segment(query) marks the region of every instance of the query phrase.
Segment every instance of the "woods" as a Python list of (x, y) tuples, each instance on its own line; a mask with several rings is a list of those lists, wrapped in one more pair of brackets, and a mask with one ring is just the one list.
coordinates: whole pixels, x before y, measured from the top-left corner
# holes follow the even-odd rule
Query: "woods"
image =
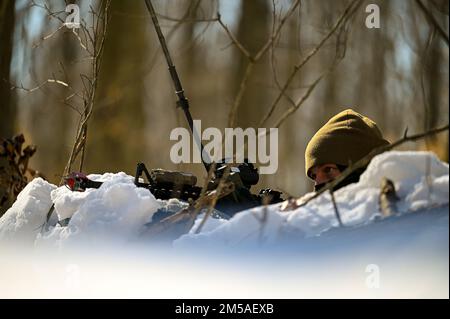
[[(166, 1), (158, 0), (154, 4), (188, 99), (194, 119), (201, 120), (204, 127), (229, 128), (279, 128), (278, 170), (275, 174), (261, 176), (258, 186), (277, 188), (295, 197), (311, 190), (311, 184), (303, 175), (304, 152), (308, 140), (325, 121), (340, 110), (350, 107), (375, 119), (389, 141), (393, 142), (402, 137), (406, 127), (411, 135), (448, 124), (448, 2), (433, 0), (364, 1), (234, 0), (182, 0)], [(81, 170), (86, 173), (123, 172), (133, 174), (137, 162), (145, 162), (149, 167), (188, 171), (200, 177), (206, 174), (200, 164), (175, 164), (170, 159), (170, 132), (175, 127), (188, 127), (180, 109), (176, 108), (173, 90), (161, 50), (143, 1), (70, 1), (80, 6), (81, 29), (69, 29), (63, 25), (68, 13), (64, 10), (69, 1), (10, 1), (0, 4), (1, 38), (1, 99), (0, 136), (6, 139), (23, 132), (27, 144), (36, 145), (36, 152), (30, 159), (30, 167), (39, 171), (51, 182), (57, 184), (68, 171)], [(443, 161), (448, 161), (448, 131), (421, 141), (405, 144), (402, 149), (434, 151)], [(380, 8), (380, 28), (366, 27), (367, 5), (374, 3)]]

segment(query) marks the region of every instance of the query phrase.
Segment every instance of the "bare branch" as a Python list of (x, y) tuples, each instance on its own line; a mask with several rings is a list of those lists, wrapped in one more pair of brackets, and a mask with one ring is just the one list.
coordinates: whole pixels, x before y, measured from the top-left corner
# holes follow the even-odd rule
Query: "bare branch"
[(69, 88), (71, 88), (68, 83), (65, 82), (60, 80), (54, 79), (47, 79), (40, 84), (32, 88), (25, 88), (22, 83), (19, 88), (19, 86), (11, 85), (11, 90), (14, 90), (19, 89), (30, 93), (40, 89), (44, 86), (49, 83), (53, 83), (56, 84)]
[(87, 46), (83, 41), (76, 31), (74, 30), (76, 29), (72, 29), (72, 32), (70, 33), (74, 34), (74, 35), (77, 39), (80, 45), (83, 49), (89, 53), (90, 53), (90, 52)]
[(271, 46), (273, 42), (277, 39), (281, 32), (281, 30), (288, 19), (295, 11), (298, 6), (299, 6), (300, 2), (300, 0), (296, 0), (292, 5), (286, 14), (281, 20), (275, 32), (272, 32), (272, 34), (268, 41), (266, 43), (259, 51), (255, 56), (255, 61), (259, 60), (267, 51)]
[(53, 37), (55, 35), (61, 30), (64, 28), (64, 24), (60, 26), (56, 29), (56, 30), (45, 36), (40, 39), (40, 41), (34, 44), (33, 44), (32, 48), (34, 49), (41, 45), (44, 41), (49, 39)]
[(325, 43), (333, 34), (343, 22), (351, 16), (349, 13), (352, 12), (353, 5), (359, 6), (362, 0), (354, 0), (346, 7), (343, 13), (336, 22), (330, 31), (326, 34), (315, 48), (309, 52), (307, 56), (299, 63), (295, 65), (291, 73), (285, 83), (282, 89), (272, 104), (268, 111), (258, 124), (258, 127), (263, 127), (275, 110), (279, 102), (284, 95), (290, 84), (299, 70), (320, 50)]
[(209, 205), (204, 217), (195, 232), (195, 234), (201, 233), (200, 232), (207, 220), (211, 214), (219, 198), (219, 194), (221, 194), (223, 189), (225, 188), (227, 184), (227, 180), (230, 173), (230, 169), (231, 169), (230, 165), (227, 165), (223, 174), (216, 189), (216, 196), (213, 197)]
[[(282, 87), (278, 79), (276, 68), (275, 47), (276, 41), (272, 41), (270, 48), (270, 63), (272, 71), (273, 80), (277, 87), (281, 92), (282, 88)], [(272, 0), (273, 11), (273, 15), (272, 20), (273, 18), (272, 32), (275, 32), (276, 14), (275, 0)], [(291, 97), (285, 92), (284, 91), (284, 95), (289, 102), (292, 106), (295, 106), (295, 103)]]
[(162, 19), (174, 22), (192, 23), (205, 22), (216, 22), (220, 19), (217, 17), (210, 18), (196, 19), (190, 19), (176, 18), (161, 14), (158, 13), (157, 16)]
[(228, 125), (229, 127), (233, 127), (235, 125), (236, 121), (236, 117), (238, 109), (245, 92), (245, 90), (247, 86), (247, 82), (253, 69), (255, 63), (250, 60), (247, 65), (242, 81), (241, 81), (238, 93), (235, 99), (229, 114)]
[[(225, 30), (228, 35), (232, 41), (236, 46), (249, 61), (242, 80), (241, 81), (240, 87), (229, 114), (228, 121), (228, 127), (234, 127), (236, 120), (236, 115), (240, 105), (248, 80), (253, 69), (253, 65), (273, 46), (273, 44), (277, 39), (281, 32), (281, 30), (287, 20), (292, 14), (300, 3), (300, 0), (296, 0), (286, 14), (281, 20), (277, 28), (275, 30), (275, 18), (274, 18), (271, 37), (269, 39), (253, 57), (248, 50), (243, 46), (231, 32), (226, 25), (224, 25), (220, 17), (220, 13), (218, 13), (218, 21)], [(273, 6), (275, 5), (273, 2)]]
[(448, 47), (449, 45), (449, 37), (436, 20), (434, 16), (422, 2), (421, 0), (416, 0), (417, 5), (418, 5), (421, 10), (425, 15), (430, 24), (436, 29), (438, 33), (444, 41)]
[(250, 62), (254, 62), (254, 59), (250, 53), (244, 46), (234, 35), (229, 29), (222, 21), (220, 13), (217, 13), (217, 20), (222, 27), (225, 31), (233, 43), (241, 52), (246, 58), (250, 60)]
[(46, 2), (44, 5), (36, 3), (34, 0), (32, 0), (30, 6), (31, 7), (37, 7), (42, 9), (46, 11), (48, 16), (51, 18), (55, 19), (64, 24), (66, 22), (58, 15), (65, 13), (65, 10), (53, 12), (47, 4)]
[(339, 211), (335, 200), (334, 192), (331, 190), (329, 190), (333, 206), (336, 218), (337, 218), (338, 222), (340, 227), (344, 226), (343, 225)]
[(85, 37), (87, 37), (91, 50), (87, 51), (91, 53), (92, 62), (90, 75), (80, 74), (81, 81), (84, 87), (83, 96), (84, 97), (83, 104), (84, 109), (81, 116), (74, 144), (71, 151), (69, 158), (64, 170), (63, 176), (69, 173), (71, 170), (72, 165), (81, 153), (79, 169), (81, 172), (84, 162), (85, 150), (87, 138), (87, 124), (93, 112), (97, 85), (98, 75), (100, 71), (102, 56), (109, 18), (108, 13), (111, 1), (111, 0), (102, 1), (99, 5), (101, 12), (97, 13), (90, 5), (90, 12), (92, 16), (93, 25), (91, 27), (92, 35), (83, 19), (82, 28)]
[(299, 100), (296, 104), (292, 106), (284, 113), (281, 116), (276, 122), (274, 126), (274, 127), (279, 128), (288, 117), (298, 110), (309, 97), (316, 87), (325, 76), (330, 73), (332, 68), (329, 68), (331, 69), (327, 71), (318, 77), (309, 87), (305, 93)]

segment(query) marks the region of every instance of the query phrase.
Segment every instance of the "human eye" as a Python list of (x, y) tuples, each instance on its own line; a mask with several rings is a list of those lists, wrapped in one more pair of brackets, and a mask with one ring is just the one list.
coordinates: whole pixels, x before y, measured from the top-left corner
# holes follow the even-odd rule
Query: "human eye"
[(327, 174), (331, 173), (333, 168), (334, 167), (328, 166), (324, 168), (324, 173)]

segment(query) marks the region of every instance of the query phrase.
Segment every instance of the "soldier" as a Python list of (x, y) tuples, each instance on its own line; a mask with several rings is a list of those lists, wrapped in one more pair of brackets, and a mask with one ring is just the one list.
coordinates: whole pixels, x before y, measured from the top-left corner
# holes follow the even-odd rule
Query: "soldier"
[[(315, 134), (308, 143), (305, 153), (305, 171), (307, 176), (315, 182), (314, 189), (317, 191), (336, 178), (350, 165), (356, 162), (371, 152), (375, 148), (389, 144), (389, 142), (383, 138), (382, 134), (375, 122), (351, 109), (347, 109), (334, 116), (322, 127)], [(336, 186), (334, 190), (349, 184), (358, 182), (360, 175), (364, 172), (365, 168), (357, 170)]]

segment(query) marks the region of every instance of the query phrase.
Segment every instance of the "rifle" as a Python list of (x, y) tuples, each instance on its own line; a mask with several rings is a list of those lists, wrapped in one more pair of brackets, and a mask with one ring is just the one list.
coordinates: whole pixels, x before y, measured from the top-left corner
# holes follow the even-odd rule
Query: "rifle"
[[(239, 204), (239, 209), (244, 209), (260, 205), (262, 201), (261, 198), (270, 198), (269, 202), (277, 202), (282, 201), (281, 197), (281, 193), (270, 189), (265, 189), (261, 190), (258, 196), (252, 195), (249, 191), (251, 186), (257, 184), (259, 180), (259, 175), (257, 169), (246, 160), (233, 169), (228, 179), (235, 184), (235, 190), (233, 193), (219, 201), (218, 206), (228, 211), (233, 210), (232, 205)], [(188, 99), (185, 97), (183, 88), (177, 72), (171, 57), (163, 34), (160, 27), (156, 13), (151, 0), (145, 0), (146, 5), (150, 15), (164, 55), (166, 60), (169, 72), (175, 88), (175, 93), (178, 97), (177, 106), (182, 108), (195, 141), (200, 148), (202, 162), (207, 172), (209, 171), (211, 160), (206, 152), (200, 138), (193, 125), (193, 120), (190, 112)], [(215, 178), (212, 182), (212, 187), (208, 184), (208, 190), (217, 184), (217, 180), (221, 177), (226, 167), (224, 160), (214, 173)]]
[[(172, 171), (160, 169), (153, 169), (149, 172), (143, 163), (138, 163), (134, 183), (138, 187), (146, 188), (158, 199), (166, 200), (175, 198), (189, 202), (199, 199), (202, 189), (201, 187), (197, 186), (197, 178), (191, 173)], [(239, 211), (264, 204), (275, 203), (283, 201), (281, 197), (281, 192), (270, 189), (262, 189), (258, 195), (254, 195), (249, 191), (252, 184), (248, 182), (255, 178), (256, 170), (251, 163), (244, 163), (236, 167), (232, 167), (226, 181), (233, 184), (233, 192), (221, 197), (217, 203), (216, 208), (228, 216), (232, 216)], [(64, 183), (71, 191), (84, 191), (89, 188), (99, 188), (103, 183), (99, 181), (94, 181), (88, 178), (85, 174), (75, 172), (64, 177)], [(215, 172), (215, 177), (207, 184), (207, 191), (214, 191), (217, 187), (219, 181), (222, 177), (223, 173), (227, 166), (222, 164)], [(147, 181), (145, 182), (142, 177), (143, 173)]]
[[(172, 198), (177, 198), (185, 201), (196, 200), (199, 196), (201, 191), (200, 187), (196, 186), (197, 179), (193, 174), (181, 172), (171, 171), (160, 169), (154, 169), (149, 172), (143, 163), (138, 163), (134, 183), (138, 187), (146, 188), (158, 199), (166, 200)], [(65, 185), (72, 191), (84, 191), (89, 188), (99, 188), (103, 183), (99, 181), (90, 180), (85, 174), (74, 172), (65, 177), (64, 178)], [(147, 182), (143, 181), (141, 177), (143, 173), (147, 179)]]
[[(246, 160), (236, 167), (232, 167), (226, 181), (233, 183), (233, 191), (220, 197), (217, 203), (216, 208), (230, 217), (239, 211), (264, 204), (282, 202), (281, 192), (270, 189), (262, 189), (258, 195), (251, 194), (250, 188), (258, 183), (259, 179), (258, 170)], [(156, 198), (165, 200), (172, 198), (176, 198), (186, 201), (198, 200), (202, 189), (196, 185), (198, 179), (190, 173), (170, 171), (161, 169), (154, 169), (149, 172), (143, 163), (138, 163), (134, 182), (136, 186), (148, 189)], [(194, 139), (200, 148), (202, 163), (208, 173), (211, 161), (206, 152), (200, 138), (193, 125), (193, 119), (189, 109), (189, 103), (186, 97), (177, 72), (172, 60), (154, 8), (150, 0), (145, 0), (146, 5), (149, 12), (166, 60), (177, 98), (177, 106), (183, 110)], [(83, 191), (89, 188), (99, 188), (103, 182), (90, 180), (84, 173), (72, 173), (64, 178), (65, 185), (73, 191)], [(214, 191), (227, 166), (223, 160), (214, 171), (213, 178), (207, 186), (207, 191)], [(47, 217), (47, 222), (52, 212), (51, 208)], [(143, 181), (142, 174), (144, 174), (147, 182)]]

